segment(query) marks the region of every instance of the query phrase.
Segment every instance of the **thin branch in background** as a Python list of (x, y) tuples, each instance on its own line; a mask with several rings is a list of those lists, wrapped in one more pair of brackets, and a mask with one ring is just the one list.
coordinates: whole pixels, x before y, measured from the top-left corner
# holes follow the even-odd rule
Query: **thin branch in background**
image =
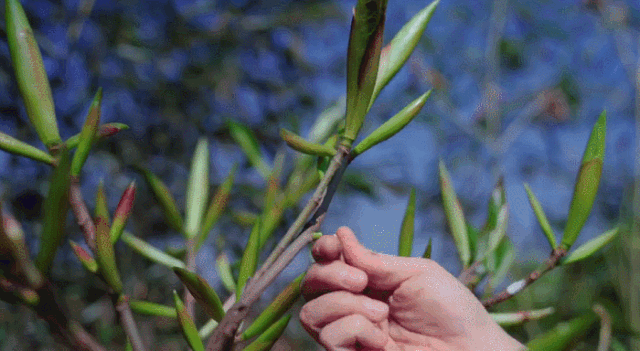
[(611, 317), (608, 312), (603, 306), (598, 304), (593, 306), (593, 311), (600, 317), (601, 321), (601, 325), (599, 337), (599, 341), (597, 351), (608, 351), (610, 347), (612, 338), (612, 324)]
[[(195, 240), (191, 239), (187, 242), (186, 265), (186, 270), (191, 272), (195, 272), (196, 266), (196, 258), (197, 252), (195, 248)], [(194, 318), (195, 314), (195, 299), (190, 292), (189, 289), (184, 289), (183, 302), (184, 300), (185, 309), (191, 318)]]
[(121, 324), (127, 336), (129, 341), (132, 345), (133, 351), (145, 351), (146, 349), (143, 343), (139, 332), (134, 320), (132, 312), (130, 308), (128, 296), (123, 295), (116, 299), (118, 300), (115, 303), (115, 307), (120, 319)]
[(537, 280), (543, 275), (557, 266), (562, 258), (567, 254), (566, 250), (560, 247), (553, 251), (549, 258), (545, 262), (541, 268), (529, 274), (527, 278), (514, 282), (501, 292), (496, 294), (482, 302), (485, 308), (489, 308), (495, 305), (511, 298), (517, 294)]
[(87, 244), (91, 250), (95, 252), (96, 248), (95, 233), (95, 225), (91, 216), (88, 211), (86, 204), (83, 198), (79, 184), (77, 179), (72, 179), (69, 191), (69, 202), (78, 224), (82, 231)]

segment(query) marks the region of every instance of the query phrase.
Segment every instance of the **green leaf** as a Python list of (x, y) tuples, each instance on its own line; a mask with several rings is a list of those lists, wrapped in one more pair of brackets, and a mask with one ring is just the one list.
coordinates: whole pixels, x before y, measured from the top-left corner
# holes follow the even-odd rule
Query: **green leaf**
[[(124, 130), (128, 130), (130, 127), (122, 123), (108, 123), (103, 125), (99, 126), (94, 138), (94, 142), (114, 135)], [(68, 149), (72, 149), (78, 146), (80, 139), (80, 132), (64, 141)]]
[(216, 268), (220, 277), (221, 281), (227, 290), (232, 293), (236, 291), (236, 284), (234, 280), (230, 264), (226, 255), (223, 253), (217, 257), (216, 262)]
[(7, 151), (7, 152), (26, 157), (51, 165), (55, 165), (55, 158), (49, 154), (37, 148), (12, 137), (6, 134), (0, 132), (0, 149)]
[(467, 233), (469, 245), (470, 257), (469, 262), (473, 262), (479, 254), (479, 247), (480, 245), (478, 237), (479, 235), (478, 230), (474, 226), (467, 222)]
[(552, 229), (542, 208), (539, 202), (534, 194), (530, 188), (528, 184), (525, 183), (524, 186), (528, 196), (530, 204), (533, 209), (537, 219), (552, 249), (556, 249), (557, 245), (555, 234)]
[(41, 54), (23, 8), (18, 0), (7, 0), (5, 13), (7, 30), (7, 38), (18, 85), (21, 94), (30, 120), (34, 127), (41, 141), (50, 149), (61, 141), (56, 120), (54, 104), (49, 83), (42, 59)]
[(536, 310), (526, 311), (522, 311), (507, 313), (490, 313), (492, 319), (502, 327), (518, 325), (522, 324), (530, 320), (536, 320), (541, 319), (550, 315), (554, 313), (555, 309), (552, 307), (548, 307), (548, 308)]
[(268, 212), (264, 212), (262, 217), (260, 233), (260, 245), (258, 250), (261, 250), (263, 246), (271, 236), (280, 223), (281, 222), (284, 209), (284, 203), (279, 201), (266, 208), (269, 208)]
[(94, 216), (95, 218), (102, 217), (109, 226), (110, 220), (110, 216), (107, 203), (106, 196), (104, 190), (104, 185), (102, 179), (98, 186), (96, 193), (96, 198), (95, 203), (96, 203), (94, 211), (95, 215)]
[(469, 243), (468, 233), (463, 211), (451, 182), (450, 177), (442, 160), (440, 160), (439, 167), (440, 181), (442, 192), (443, 204), (445, 213), (453, 239), (459, 254), (461, 262), (465, 268), (469, 266), (471, 257)]
[(431, 258), (432, 250), (432, 238), (429, 238), (429, 240), (426, 248), (424, 253), (422, 257), (426, 259), (430, 259)]
[(89, 109), (81, 132), (78, 146), (73, 158), (71, 168), (71, 176), (78, 176), (87, 158), (93, 144), (99, 125), (101, 112), (102, 88), (99, 88)]
[(589, 312), (581, 316), (566, 322), (559, 323), (556, 327), (545, 333), (536, 337), (527, 344), (528, 351), (559, 351), (564, 350), (581, 335), (585, 334), (588, 330), (597, 320), (595, 313)]
[(116, 262), (114, 249), (107, 223), (101, 218), (96, 218), (95, 225), (96, 223), (96, 259), (103, 277), (108, 284), (114, 291), (117, 294), (121, 294), (123, 288)]
[(618, 226), (590, 240), (576, 249), (571, 252), (562, 262), (563, 265), (568, 264), (574, 263), (581, 260), (591, 257), (594, 253), (598, 251), (612, 241), (617, 235), (619, 231)]
[(372, 147), (388, 139), (393, 136), (401, 130), (417, 116), (431, 94), (431, 90), (430, 90), (412, 102), (391, 118), (376, 129), (356, 146), (351, 153), (352, 157), (356, 157)]
[(504, 188), (504, 178), (501, 176), (492, 191), (491, 196), (488, 203), (488, 211), (487, 218), (484, 225), (482, 229), (482, 235), (490, 232), (495, 229), (498, 224), (498, 216), (503, 205), (506, 204), (506, 194)]
[(183, 334), (189, 345), (194, 351), (204, 351), (205, 349), (202, 341), (199, 336), (198, 331), (192, 319), (187, 312), (183, 303), (175, 290), (173, 292), (175, 307), (177, 311), (178, 317)]
[(257, 140), (253, 132), (245, 126), (230, 120), (229, 119), (228, 124), (231, 136), (244, 152), (252, 166), (259, 172), (263, 179), (267, 180), (271, 172), (270, 168), (264, 160)]
[(247, 243), (242, 257), (236, 290), (236, 300), (239, 301), (242, 294), (242, 290), (249, 279), (256, 271), (259, 256), (260, 242), (260, 234), (262, 218), (258, 216), (258, 219), (254, 225)]
[(293, 149), (302, 153), (310, 155), (321, 156), (327, 156), (332, 157), (336, 154), (336, 150), (322, 144), (313, 143), (308, 141), (294, 133), (289, 131), (285, 129), (281, 129), (280, 134), (283, 140)]
[(488, 255), (485, 261), (487, 268), (491, 274), (491, 277), (485, 289), (485, 293), (489, 293), (494, 288), (503, 282), (515, 260), (515, 251), (513, 245), (507, 236), (501, 242), (493, 253), (493, 255)]
[(179, 232), (183, 232), (183, 220), (179, 210), (178, 209), (174, 198), (165, 184), (149, 170), (141, 167), (137, 167), (136, 170), (144, 175), (145, 179), (151, 190), (156, 200), (159, 204), (163, 212), (165, 218), (170, 227)]
[(195, 251), (200, 250), (199, 249), (206, 239), (214, 225), (215, 225), (225, 209), (227, 205), (233, 184), (237, 167), (238, 166), (234, 165), (224, 181), (218, 188), (213, 198), (205, 215), (202, 227), (195, 241)]
[(46, 275), (49, 271), (57, 250), (65, 233), (65, 226), (69, 207), (70, 167), (71, 164), (68, 150), (63, 146), (58, 152), (58, 159), (56, 168), (53, 171), (49, 185), (49, 191), (43, 206), (44, 210), (43, 227), (40, 239), (40, 248), (36, 260), (36, 265), (38, 269)]
[(566, 225), (562, 239), (561, 244), (567, 251), (571, 247), (578, 237), (580, 232), (590, 213), (599, 186), (602, 170), (604, 156), (606, 132), (606, 111), (603, 111), (600, 116), (593, 129), (583, 156), (582, 163), (578, 174), (570, 207)]
[[(30, 288), (34, 289), (38, 289), (45, 283), (45, 279), (40, 271), (36, 267), (30, 256), (29, 251), (25, 239), (24, 232), (20, 224), (10, 212), (5, 210), (0, 202), (0, 257), (4, 257), (4, 252), (8, 249), (10, 255), (12, 255), (18, 270), (23, 275)], [(32, 301), (28, 295), (32, 293), (24, 291), (27, 295), (22, 294), (22, 298)], [(34, 293), (37, 299), (37, 294)]]
[(300, 275), (285, 288), (272, 302), (253, 322), (241, 335), (241, 340), (248, 340), (262, 333), (271, 326), (286, 313), (300, 296), (301, 283), (306, 273)]
[(286, 328), (290, 319), (291, 319), (291, 314), (281, 318), (276, 322), (272, 325), (261, 335), (253, 342), (243, 349), (243, 351), (263, 351), (270, 350), (275, 343), (280, 337)]
[(177, 318), (177, 312), (175, 308), (167, 306), (146, 301), (130, 299), (129, 304), (133, 312), (140, 314), (154, 316), (166, 317), (171, 318)]
[(402, 222), (399, 240), (398, 256), (409, 257), (411, 256), (413, 242), (415, 219), (416, 193), (415, 189), (412, 188), (409, 199), (407, 207)]
[(98, 264), (91, 254), (84, 249), (84, 248), (80, 246), (76, 243), (72, 241), (69, 241), (74, 253), (85, 269), (93, 273), (97, 273), (98, 269)]
[(385, 15), (387, 4), (387, 0), (359, 0), (355, 8), (352, 22), (347, 55), (347, 98), (346, 121), (344, 138), (351, 142), (356, 138), (363, 123), (374, 89), (377, 77), (384, 30)]
[(397, 33), (389, 44), (382, 49), (379, 68), (375, 86), (369, 106), (369, 110), (381, 91), (405, 64), (417, 45), (440, 0), (436, 0), (422, 10), (404, 25), (401, 30)]
[(201, 229), (201, 224), (204, 212), (207, 205), (209, 189), (209, 153), (207, 139), (201, 138), (197, 144), (192, 161), (189, 180), (187, 186), (185, 219), (185, 234), (187, 238), (191, 239), (195, 237)]
[(194, 273), (182, 268), (173, 268), (173, 270), (190, 292), (198, 303), (200, 304), (210, 317), (219, 322), (221, 321), (225, 314), (221, 300), (211, 286), (201, 277)]
[(497, 221), (495, 229), (490, 232), (489, 237), (489, 245), (488, 252), (494, 251), (498, 246), (504, 237), (506, 232), (508, 220), (508, 205), (505, 203), (500, 209), (497, 217)]
[(115, 211), (113, 220), (110, 231), (111, 241), (115, 244), (120, 238), (122, 234), (127, 221), (132, 211), (136, 190), (134, 180), (125, 190), (117, 206)]
[(170, 268), (185, 268), (185, 264), (181, 261), (162, 251), (154, 247), (148, 243), (140, 239), (125, 231), (121, 236), (121, 240), (142, 256), (156, 263), (161, 264)]

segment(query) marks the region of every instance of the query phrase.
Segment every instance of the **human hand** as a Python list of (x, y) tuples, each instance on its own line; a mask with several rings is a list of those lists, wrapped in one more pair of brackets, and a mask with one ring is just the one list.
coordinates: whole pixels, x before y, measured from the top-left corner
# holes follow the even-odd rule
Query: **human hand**
[(497, 325), (473, 293), (434, 261), (428, 259), (400, 257), (375, 253), (363, 247), (349, 228), (341, 226), (334, 236), (324, 236), (315, 243), (312, 252), (316, 262), (309, 270), (303, 283), (302, 292), (307, 301), (300, 313), (300, 320), (307, 331), (328, 350), (383, 350), (387, 351), (406, 350), (502, 350), (523, 350), (524, 346), (511, 337)]

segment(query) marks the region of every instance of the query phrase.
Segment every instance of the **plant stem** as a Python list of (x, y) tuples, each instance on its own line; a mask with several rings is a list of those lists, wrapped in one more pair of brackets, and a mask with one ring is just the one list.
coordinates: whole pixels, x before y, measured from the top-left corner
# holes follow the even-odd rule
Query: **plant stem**
[(121, 324), (131, 344), (134, 351), (145, 351), (146, 349), (143, 344), (142, 339), (139, 332), (134, 320), (132, 312), (130, 308), (128, 295), (123, 295), (116, 299), (118, 300), (115, 303), (115, 307), (120, 319)]
[(528, 277), (524, 279), (511, 284), (511, 285), (501, 292), (483, 301), (484, 308), (489, 308), (495, 305), (511, 298), (528, 286), (540, 278), (544, 274), (556, 267), (560, 261), (567, 253), (566, 249), (560, 246), (554, 250), (541, 268), (530, 273)]
[[(189, 239), (187, 243), (187, 250), (185, 263), (186, 269), (191, 272), (195, 272), (196, 264), (196, 257), (197, 253), (196, 248), (196, 243), (194, 239)], [(194, 319), (195, 311), (195, 300), (189, 290), (185, 288), (183, 298), (185, 308), (190, 317)]]
[(95, 232), (95, 226), (92, 218), (89, 213), (82, 195), (77, 177), (72, 177), (70, 187), (69, 201), (73, 212), (76, 218), (78, 224), (84, 234), (85, 240), (90, 249), (94, 252), (96, 251)]
[[(260, 269), (248, 283), (240, 300), (234, 304), (220, 323), (209, 340), (207, 346), (206, 351), (229, 351), (233, 346), (235, 334), (241, 322), (247, 315), (251, 306), (257, 301), (264, 291), (290, 262), (300, 250), (312, 241), (312, 234), (318, 230), (343, 174), (350, 161), (350, 144), (342, 142), (338, 147), (337, 154), (333, 157), (325, 175), (318, 185), (314, 194), (282, 239)], [(289, 245), (294, 238), (302, 229), (303, 231), (290, 246)], [(313, 218), (309, 220), (313, 213)]]

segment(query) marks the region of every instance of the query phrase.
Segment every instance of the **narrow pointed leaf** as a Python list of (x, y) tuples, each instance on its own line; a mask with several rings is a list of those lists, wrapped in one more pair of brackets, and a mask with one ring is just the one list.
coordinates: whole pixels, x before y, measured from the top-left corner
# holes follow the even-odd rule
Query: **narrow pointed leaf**
[(543, 209), (538, 200), (526, 182), (524, 185), (529, 199), (530, 204), (533, 209), (537, 219), (552, 249), (556, 249), (557, 245), (555, 234), (552, 229), (545, 214)]
[(453, 239), (459, 254), (461, 263), (467, 268), (470, 263), (470, 252), (467, 228), (462, 208), (458, 200), (449, 175), (443, 162), (441, 160), (439, 164), (440, 181), (442, 192), (443, 204), (445, 213)]
[(201, 339), (205, 339), (209, 337), (213, 332), (218, 325), (219, 324), (216, 320), (211, 319), (200, 328), (198, 332)]
[(164, 265), (170, 268), (185, 268), (185, 263), (154, 247), (148, 243), (138, 238), (127, 232), (124, 232), (121, 237), (121, 240), (143, 257), (145, 257), (153, 262)]
[(127, 221), (132, 211), (133, 205), (135, 198), (136, 187), (135, 186), (135, 180), (126, 188), (116, 208), (114, 215), (113, 222), (111, 226), (110, 233), (112, 243), (116, 243), (120, 238), (122, 234)]
[[(93, 142), (112, 136), (124, 130), (128, 130), (129, 126), (125, 124), (121, 123), (107, 123), (99, 126), (94, 138)], [(79, 134), (74, 135), (66, 140), (65, 143), (68, 149), (72, 149), (77, 147), (80, 141), (80, 132)]]
[(174, 289), (173, 293), (175, 306), (178, 315), (178, 319), (180, 323), (181, 329), (186, 340), (190, 347), (195, 351), (204, 351), (205, 349), (201, 339), (200, 338), (198, 332), (194, 323), (188, 312), (187, 312), (183, 303), (176, 291)]
[(200, 231), (204, 212), (207, 205), (209, 189), (209, 153), (207, 140), (203, 138), (198, 141), (191, 165), (190, 177), (187, 186), (185, 216), (185, 235), (190, 239), (194, 238)]
[(562, 239), (561, 244), (567, 250), (571, 247), (578, 237), (580, 232), (590, 213), (599, 185), (601, 176), (604, 157), (606, 130), (606, 112), (603, 110), (592, 131), (582, 159), (582, 163), (577, 177), (566, 225)]
[(0, 133), (0, 149), (1, 149), (10, 153), (30, 158), (34, 160), (42, 162), (51, 165), (55, 165), (55, 158), (49, 154), (37, 148), (12, 137), (4, 133)]
[(401, 130), (417, 116), (431, 94), (431, 90), (430, 90), (412, 102), (391, 118), (380, 126), (364, 139), (354, 148), (351, 154), (354, 157), (362, 153), (381, 142), (386, 140), (398, 133)]
[(490, 199), (488, 203), (487, 216), (482, 232), (481, 236), (492, 231), (497, 227), (498, 223), (498, 218), (500, 211), (502, 207), (506, 202), (506, 194), (504, 188), (504, 178), (501, 176), (492, 191)]
[(99, 182), (98, 188), (96, 192), (96, 203), (94, 211), (94, 217), (96, 218), (101, 217), (109, 226), (110, 220), (110, 216), (106, 197), (104, 189), (104, 185), (102, 181)]
[(378, 71), (384, 29), (385, 15), (387, 4), (387, 0), (359, 0), (355, 8), (351, 28), (347, 56), (347, 97), (346, 120), (344, 138), (352, 142), (357, 136), (362, 125), (374, 90)]
[(431, 258), (432, 250), (432, 238), (429, 238), (429, 240), (426, 248), (424, 253), (422, 257), (426, 259), (430, 259)]
[(326, 146), (322, 144), (313, 143), (308, 141), (294, 133), (289, 131), (285, 129), (281, 129), (280, 134), (283, 140), (293, 149), (302, 153), (310, 155), (319, 156), (327, 156), (331, 157), (336, 154), (336, 150), (332, 148)]
[(474, 262), (479, 255), (480, 247), (479, 249), (480, 244), (478, 238), (479, 234), (477, 229), (469, 223), (467, 223), (467, 236), (468, 238), (470, 255), (469, 262)]
[(92, 255), (81, 246), (74, 242), (70, 240), (70, 244), (74, 252), (74, 253), (85, 269), (93, 273), (97, 273), (99, 267), (97, 262)]
[(262, 217), (260, 233), (260, 243), (259, 250), (261, 250), (264, 245), (268, 240), (276, 229), (282, 220), (283, 213), (284, 209), (284, 204), (281, 200), (272, 205), (269, 211), (266, 215)]
[(224, 211), (228, 203), (236, 172), (238, 166), (234, 165), (224, 181), (218, 188), (216, 191), (204, 217), (201, 229), (196, 239), (195, 249), (198, 250), (204, 242), (209, 234), (209, 233)]
[(527, 345), (527, 349), (531, 351), (559, 351), (564, 350), (577, 338), (587, 332), (592, 325), (597, 322), (597, 318), (594, 312), (589, 312), (581, 316), (565, 322), (560, 323), (554, 328), (530, 341)]
[(617, 235), (620, 229), (616, 227), (590, 240), (576, 249), (571, 252), (562, 262), (562, 264), (570, 264), (591, 257), (594, 253), (598, 251), (611, 242)]
[(53, 100), (47, 74), (44, 67), (40, 51), (22, 6), (18, 0), (7, 0), (5, 13), (7, 30), (7, 38), (18, 85), (21, 94), (30, 120), (34, 127), (41, 141), (49, 148), (62, 142), (58, 131)]
[(167, 306), (146, 301), (130, 299), (129, 302), (132, 311), (139, 314), (172, 318), (177, 318), (177, 310), (173, 307)]
[(87, 158), (93, 144), (99, 125), (101, 112), (102, 88), (99, 88), (89, 109), (81, 132), (78, 146), (73, 158), (71, 168), (71, 176), (78, 176)]
[(200, 304), (210, 317), (219, 322), (221, 321), (225, 314), (221, 300), (211, 286), (201, 277), (196, 274), (185, 269), (175, 268), (173, 270), (190, 292), (198, 303)]
[(398, 255), (405, 257), (410, 257), (412, 252), (413, 239), (414, 235), (415, 215), (416, 197), (416, 193), (415, 188), (412, 188), (406, 210), (403, 219), (400, 233)]
[(508, 205), (505, 203), (501, 208), (498, 214), (497, 221), (495, 229), (490, 232), (489, 237), (489, 245), (488, 252), (494, 251), (498, 246), (504, 237), (506, 232), (508, 221)]
[(373, 94), (370, 102), (369, 109), (381, 91), (405, 64), (417, 45), (440, 0), (436, 0), (422, 10), (404, 25), (401, 30), (397, 33), (389, 44), (382, 49), (380, 60), (380, 65)]
[(229, 119), (228, 124), (231, 136), (244, 152), (252, 166), (257, 170), (262, 177), (266, 180), (271, 172), (270, 168), (264, 160), (257, 140), (253, 132), (245, 126), (230, 120)]
[(271, 350), (272, 347), (277, 341), (285, 330), (292, 315), (288, 315), (281, 318), (273, 324), (261, 335), (253, 342), (243, 349), (243, 351), (264, 351)]
[(36, 267), (34, 263), (31, 259), (30, 254), (25, 239), (24, 232), (20, 224), (10, 212), (4, 209), (0, 202), (0, 254), (7, 249), (13, 257), (18, 269), (24, 276), (30, 287), (36, 289), (41, 287), (44, 283), (45, 279), (40, 271)]
[(114, 249), (108, 226), (102, 218), (96, 218), (95, 225), (96, 223), (96, 259), (103, 277), (108, 284), (114, 291), (115, 293), (120, 294), (123, 288), (119, 273), (117, 268)]
[(156, 200), (159, 204), (163, 212), (165, 218), (170, 227), (179, 232), (183, 232), (183, 220), (179, 210), (178, 209), (174, 198), (165, 184), (160, 179), (147, 169), (140, 167), (136, 169), (143, 174), (147, 183), (151, 189)]
[(507, 313), (490, 313), (492, 319), (502, 327), (510, 326), (519, 325), (531, 320), (536, 320), (541, 319), (550, 315), (554, 313), (555, 309), (552, 307), (548, 307), (548, 308), (536, 310), (526, 311), (522, 311)]
[(493, 254), (488, 256), (485, 262), (489, 262), (486, 265), (491, 274), (488, 286), (484, 289), (487, 294), (494, 288), (501, 284), (507, 276), (508, 273), (515, 260), (516, 254), (512, 242), (505, 236)]
[(300, 275), (285, 288), (273, 301), (253, 322), (241, 335), (241, 340), (248, 340), (262, 333), (272, 325), (286, 313), (300, 296), (301, 283), (306, 273)]
[(236, 289), (236, 299), (239, 301), (244, 287), (249, 279), (256, 271), (260, 245), (260, 231), (262, 219), (259, 217), (252, 229), (242, 257), (238, 277), (238, 281)]
[(263, 212), (270, 211), (276, 202), (280, 200), (281, 190), (281, 180), (280, 180), (284, 166), (285, 157), (285, 153), (281, 149), (277, 154), (275, 159), (273, 168), (267, 183), (268, 183), (267, 188), (265, 192), (263, 206)]
[(236, 291), (236, 284), (233, 277), (230, 264), (226, 255), (227, 254), (220, 254), (216, 260), (216, 268), (220, 277), (221, 281), (227, 290), (232, 293)]
[(60, 245), (65, 232), (65, 226), (69, 207), (70, 167), (71, 164), (68, 150), (63, 147), (59, 150), (57, 165), (53, 172), (49, 186), (49, 190), (43, 206), (44, 210), (43, 228), (40, 240), (40, 248), (36, 260), (36, 265), (40, 271), (46, 275), (49, 271), (57, 250)]

